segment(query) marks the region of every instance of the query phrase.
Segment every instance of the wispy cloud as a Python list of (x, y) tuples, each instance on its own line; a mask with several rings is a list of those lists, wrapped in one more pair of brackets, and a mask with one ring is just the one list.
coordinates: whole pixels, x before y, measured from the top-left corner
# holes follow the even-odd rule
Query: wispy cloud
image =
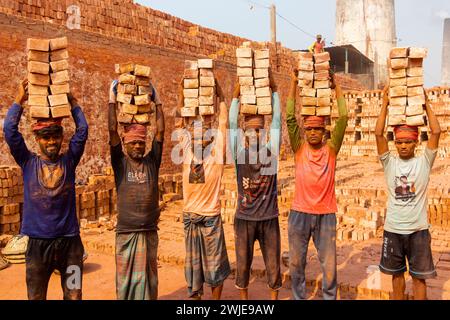
[(445, 19), (450, 18), (450, 13), (448, 11), (444, 10), (440, 10), (435, 12), (435, 16), (441, 19)]

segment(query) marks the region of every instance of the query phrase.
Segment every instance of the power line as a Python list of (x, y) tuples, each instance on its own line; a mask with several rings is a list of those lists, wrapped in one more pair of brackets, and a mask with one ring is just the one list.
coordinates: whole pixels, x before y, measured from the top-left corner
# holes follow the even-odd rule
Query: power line
[[(285, 21), (293, 27), (301, 32), (306, 35), (314, 39), (316, 39), (316, 36), (306, 31), (288, 19), (282, 15), (277, 11), (276, 10), (276, 14), (277, 16)], [(272, 8), (265, 1), (263, 2), (267, 4), (266, 5), (250, 0), (241, 0), (243, 1), (253, 5), (267, 9), (268, 9)]]
[(292, 26), (300, 31), (305, 34), (315, 39), (317, 37), (304, 30), (286, 18), (277, 12), (277, 16), (284, 20)]

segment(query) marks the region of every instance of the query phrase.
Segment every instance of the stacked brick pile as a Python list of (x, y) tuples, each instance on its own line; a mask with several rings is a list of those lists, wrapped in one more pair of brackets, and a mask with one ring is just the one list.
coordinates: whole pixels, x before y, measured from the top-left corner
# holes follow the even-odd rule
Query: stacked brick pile
[(270, 53), (268, 49), (259, 49), (255, 50), (251, 48), (251, 44), (246, 41), (240, 48), (236, 49), (237, 65), (237, 73), (241, 89), (241, 95), (240, 99), (241, 107), (240, 109), (242, 114), (251, 114), (268, 115), (272, 114), (272, 107), (270, 82), (269, 77), (270, 57)]
[(178, 174), (168, 174), (160, 175), (159, 178), (158, 184), (160, 195), (160, 201), (163, 201), (165, 203), (182, 199), (183, 194), (182, 183), (182, 173)]
[(131, 63), (125, 64), (115, 64), (115, 72), (119, 75), (117, 91), (117, 100), (119, 104), (120, 110), (118, 118), (118, 122), (125, 125), (135, 123), (146, 125), (150, 124), (150, 114), (155, 111), (155, 105), (152, 99), (152, 88), (150, 84), (151, 71), (150, 67), (140, 65)]
[(213, 71), (214, 64), (212, 59), (199, 59), (196, 61), (185, 61), (185, 67), (183, 84), (184, 88), (183, 92), (184, 96), (184, 106), (181, 110), (181, 116), (185, 118), (194, 118), (200, 115), (204, 121), (207, 116), (211, 116), (215, 114), (215, 79)]
[(21, 212), (21, 205), (23, 202), (23, 180), (20, 168), (16, 167), (2, 166), (0, 168), (0, 234), (5, 233), (16, 233), (20, 230)]
[(388, 125), (393, 126), (406, 124), (412, 126), (421, 126), (425, 124), (425, 114), (423, 106), (425, 102), (423, 71), (423, 61), (427, 54), (427, 49), (421, 48), (392, 48), (390, 55), (390, 87), (389, 94), (390, 100)]
[(32, 118), (54, 118), (69, 117), (71, 108), (66, 94), (70, 93), (69, 80), (69, 67), (67, 45), (67, 37), (53, 39), (28, 39), (27, 43), (28, 55), (28, 89), (29, 93), (28, 104), (30, 108), (30, 114)]
[(221, 193), (220, 199), (221, 201), (221, 215), (223, 223), (228, 223), (233, 224), (235, 215), (238, 197), (237, 188), (236, 182), (235, 171), (234, 167), (229, 166), (225, 168), (224, 173), (222, 178)]
[[(349, 118), (348, 125), (344, 139), (344, 143), (341, 148), (339, 156), (343, 159), (355, 157), (370, 156), (372, 160), (377, 160), (377, 154), (375, 138), (375, 127), (383, 99), (381, 90), (369, 90), (371, 91), (351, 92), (344, 93), (349, 113)], [(439, 87), (426, 90), (429, 97), (431, 106), (437, 117), (444, 131), (450, 127), (450, 115), (447, 110), (450, 102), (449, 93), (449, 88), (443, 87)], [(446, 137), (445, 132), (441, 137), (441, 141), (439, 151), (439, 157), (445, 157), (450, 153), (449, 142)], [(421, 133), (420, 140), (425, 143), (428, 133), (428, 127), (424, 126), (418, 128)], [(392, 128), (388, 127), (387, 132), (388, 140), (393, 141), (393, 136)], [(337, 112), (333, 111), (332, 118), (337, 119)], [(419, 145), (418, 153), (422, 151), (424, 144)], [(390, 148), (395, 152), (395, 145), (389, 144)], [(333, 101), (334, 105), (337, 102)]]
[(299, 71), (299, 80), (298, 84), (300, 88), (300, 94), (302, 106), (301, 114), (306, 116), (308, 115), (327, 116), (331, 116), (332, 95), (332, 91), (330, 87), (330, 54), (327, 52), (319, 54), (314, 54), (307, 52), (299, 52), (299, 63), (298, 67)]

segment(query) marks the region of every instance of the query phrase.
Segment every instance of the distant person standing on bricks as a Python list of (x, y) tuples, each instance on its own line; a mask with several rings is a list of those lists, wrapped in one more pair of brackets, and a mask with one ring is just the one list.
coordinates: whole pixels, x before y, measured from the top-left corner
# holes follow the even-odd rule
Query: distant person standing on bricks
[(268, 142), (264, 133), (264, 115), (246, 115), (244, 124), (245, 146), (241, 142), (241, 137), (238, 133), (238, 122), (240, 86), (237, 81), (230, 110), (230, 145), (236, 168), (238, 192), (238, 200), (234, 224), (235, 234), (236, 260), (236, 286), (240, 291), (241, 300), (248, 300), (248, 288), (254, 251), (254, 242), (258, 240), (265, 264), (268, 284), (271, 291), (271, 299), (276, 300), (282, 284), (280, 268), (281, 243), (280, 236), (277, 182), (278, 158), (280, 148), (281, 130), (281, 120), (280, 101), (276, 86), (271, 72), (269, 72), (273, 111), (272, 122), (270, 128), (270, 138)]
[[(430, 104), (426, 95), (426, 112), (428, 117), (431, 134), (423, 154), (415, 157), (415, 150), (418, 145), (418, 128), (404, 125), (395, 127), (394, 132), (398, 157), (390, 153), (384, 132), (389, 102), (388, 85), (384, 91), (383, 105), (375, 129), (378, 152), (384, 171), (388, 189), (388, 199), (380, 268), (381, 272), (392, 276), (393, 294), (393, 300), (405, 300), (405, 279), (404, 274), (408, 269), (413, 280), (413, 291), (415, 300), (427, 300), (427, 294), (426, 280), (437, 276), (432, 258), (431, 243), (427, 211), (428, 204), (427, 191), (430, 175), (437, 153), (441, 129), (437, 118), (431, 109)], [(406, 264), (408, 259), (408, 268)]]
[(317, 35), (316, 37), (316, 41), (307, 49), (312, 53), (315, 54), (323, 53), (325, 50), (325, 45), (326, 47), (325, 40), (322, 40), (322, 35)]
[(110, 88), (109, 111), (109, 125), (111, 156), (111, 161), (114, 173), (117, 192), (118, 220), (116, 234), (116, 282), (117, 300), (156, 300), (158, 296), (158, 282), (157, 267), (158, 229), (157, 224), (160, 216), (158, 182), (159, 170), (161, 162), (165, 125), (162, 105), (159, 100), (156, 91), (153, 87), (152, 99), (156, 104), (156, 119), (157, 131), (150, 152), (145, 156), (147, 131), (147, 127), (139, 124), (132, 124), (124, 127), (123, 141), (125, 154), (122, 149), (122, 142), (117, 130), (116, 104), (117, 82), (113, 81)]
[(317, 250), (323, 275), (322, 286), (324, 300), (335, 300), (337, 293), (336, 236), (336, 219), (337, 205), (335, 193), (335, 173), (337, 156), (342, 144), (348, 120), (346, 104), (341, 88), (332, 75), (332, 87), (335, 87), (338, 106), (339, 116), (330, 139), (325, 141), (325, 117), (309, 116), (304, 118), (303, 127), (306, 138), (303, 138), (296, 119), (295, 108), (295, 98), (299, 71), (295, 70), (291, 77), (291, 85), (287, 103), (287, 125), (291, 146), (295, 154), (295, 194), (288, 222), (289, 250), (289, 266), (292, 284), (293, 299), (300, 300), (306, 299), (306, 286), (305, 271), (308, 246), (311, 236)]
[(26, 255), (26, 276), (28, 299), (33, 300), (46, 300), (49, 278), (55, 269), (61, 273), (61, 283), (65, 300), (82, 300), (83, 247), (79, 234), (79, 226), (76, 214), (75, 187), (75, 170), (83, 154), (88, 135), (88, 125), (84, 115), (75, 98), (69, 93), (72, 116), (76, 126), (76, 131), (70, 141), (67, 152), (60, 154), (63, 137), (62, 119), (43, 119), (36, 122), (32, 127), (33, 132), (40, 149), (40, 155), (30, 152), (27, 147), (22, 135), (18, 130), (19, 122), (23, 112), (23, 103), (28, 99), (27, 80), (21, 83), (15, 102), (8, 111), (4, 124), (4, 131), (5, 139), (15, 160), (23, 171), (24, 187), (24, 198), (21, 234), (29, 236), (29, 240)]
[[(185, 124), (185, 129), (179, 139), (183, 153), (183, 198), (184, 202), (183, 217), (186, 253), (185, 266), (185, 277), (187, 282), (189, 298), (200, 300), (203, 294), (203, 285), (206, 284), (211, 287), (213, 299), (220, 300), (223, 287), (223, 283), (231, 271), (228, 258), (221, 216), (221, 210), (220, 193), (226, 153), (226, 142), (228, 114), (221, 88), (216, 79), (216, 94), (220, 101), (220, 113), (218, 117), (218, 130), (213, 132), (212, 139), (208, 139), (209, 124), (197, 120), (191, 124)], [(182, 85), (180, 86), (179, 109), (183, 106), (184, 98)]]

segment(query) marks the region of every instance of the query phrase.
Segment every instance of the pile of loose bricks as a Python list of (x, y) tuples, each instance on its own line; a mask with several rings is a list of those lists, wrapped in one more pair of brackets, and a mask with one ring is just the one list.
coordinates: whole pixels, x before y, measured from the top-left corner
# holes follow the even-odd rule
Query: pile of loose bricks
[(71, 108), (67, 96), (70, 92), (69, 81), (69, 67), (67, 45), (67, 37), (53, 39), (28, 39), (27, 43), (28, 57), (28, 102), (31, 117), (40, 119), (69, 117), (71, 114)]

